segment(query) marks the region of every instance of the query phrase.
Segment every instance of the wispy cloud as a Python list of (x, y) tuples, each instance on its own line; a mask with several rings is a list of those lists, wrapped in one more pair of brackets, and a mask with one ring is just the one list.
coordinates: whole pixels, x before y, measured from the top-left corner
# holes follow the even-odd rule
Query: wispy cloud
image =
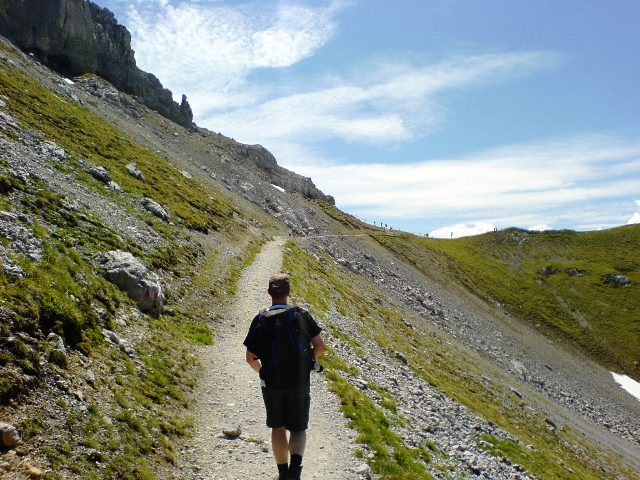
[[(329, 164), (325, 162), (293, 164), (293, 168), (313, 178), (318, 185), (336, 196), (341, 206), (366, 217), (405, 219), (415, 218), (482, 219), (477, 221), (503, 225), (508, 221), (518, 221), (514, 225), (563, 224), (554, 220), (573, 215), (572, 224), (591, 224), (592, 214), (587, 207), (593, 202), (612, 202), (635, 195), (640, 188), (640, 143), (601, 135), (560, 138), (544, 142), (498, 148), (460, 158), (438, 159), (414, 163), (386, 164)], [(624, 223), (624, 210), (617, 210), (613, 219), (611, 211), (599, 207), (599, 221), (608, 216), (610, 222)]]
[(319, 7), (278, 2), (274, 4), (262, 3), (232, 7), (210, 2), (181, 2), (175, 6), (166, 0), (136, 2), (128, 8), (128, 26), (131, 32), (137, 60), (141, 67), (156, 74), (173, 91), (188, 93), (194, 105), (201, 109), (220, 108), (251, 104), (261, 97), (261, 87), (247, 84), (246, 77), (253, 70), (261, 68), (273, 68), (289, 66), (311, 55), (334, 35), (336, 28), (336, 15), (348, 2), (333, 1)]
[(282, 142), (308, 142), (331, 138), (338, 138), (348, 142), (385, 143), (412, 140), (438, 127), (443, 116), (441, 107), (435, 97), (441, 92), (491, 82), (503, 81), (509, 77), (556, 64), (558, 56), (545, 52), (513, 52), (508, 53), (458, 57), (432, 65), (420, 65), (379, 60), (360, 66), (367, 76), (339, 77), (333, 76), (323, 85), (311, 91), (299, 92), (225, 113), (211, 112), (202, 119), (206, 123), (224, 126), (229, 134), (240, 139), (248, 139), (268, 146)]

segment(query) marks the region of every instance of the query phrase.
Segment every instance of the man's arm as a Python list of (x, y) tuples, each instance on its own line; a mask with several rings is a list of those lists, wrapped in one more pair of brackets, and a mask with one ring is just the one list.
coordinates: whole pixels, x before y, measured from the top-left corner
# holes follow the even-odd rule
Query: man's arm
[(326, 350), (326, 346), (321, 336), (317, 335), (310, 339), (313, 349), (313, 354), (314, 360), (318, 360), (323, 354)]
[(246, 362), (257, 372), (259, 372), (261, 367), (261, 363), (259, 359), (254, 353), (247, 349), (246, 354)]

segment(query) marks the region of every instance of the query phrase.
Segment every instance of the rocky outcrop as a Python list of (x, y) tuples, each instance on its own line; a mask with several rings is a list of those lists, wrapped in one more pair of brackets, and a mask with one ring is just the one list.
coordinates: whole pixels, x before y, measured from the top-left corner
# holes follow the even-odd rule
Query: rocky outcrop
[(0, 33), (8, 37), (20, 48), (35, 55), (39, 60), (67, 76), (94, 73), (106, 79), (119, 89), (138, 98), (145, 105), (184, 127), (191, 128), (193, 117), (191, 108), (184, 94), (180, 105), (174, 102), (171, 91), (165, 89), (156, 77), (139, 69), (136, 64), (131, 44), (131, 35), (124, 26), (119, 25), (112, 12), (89, 1), (81, 0), (5, 0), (0, 3)]
[(259, 169), (263, 174), (265, 180), (286, 190), (299, 193), (308, 198), (315, 199), (319, 199), (335, 205), (335, 201), (333, 197), (325, 194), (315, 186), (311, 178), (303, 176), (278, 165), (276, 160), (272, 153), (261, 145), (247, 145), (234, 142), (230, 147), (234, 160), (252, 169)]
[(164, 296), (159, 277), (154, 273), (148, 271), (144, 265), (129, 252), (119, 251), (111, 251), (99, 256), (98, 261), (106, 279), (113, 283), (135, 300), (142, 311), (157, 315), (161, 313), (164, 302)]

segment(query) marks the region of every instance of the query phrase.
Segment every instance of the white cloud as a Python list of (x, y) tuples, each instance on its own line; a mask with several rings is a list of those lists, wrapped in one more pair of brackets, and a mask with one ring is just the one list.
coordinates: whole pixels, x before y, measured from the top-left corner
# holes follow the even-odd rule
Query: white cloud
[(540, 231), (538, 232), (548, 231), (553, 229), (552, 227), (546, 224), (537, 224), (539, 225), (534, 225), (527, 228), (527, 230), (534, 231)]
[(627, 222), (628, 225), (635, 224), (640, 224), (640, 212), (635, 212), (632, 216)]
[(346, 141), (374, 143), (385, 143), (411, 140), (438, 127), (442, 116), (442, 109), (434, 99), (435, 95), (448, 89), (455, 89), (503, 79), (507, 77), (554, 64), (558, 60), (555, 55), (542, 52), (516, 52), (452, 58), (442, 63), (428, 66), (379, 61), (359, 67), (368, 74), (357, 78), (330, 78), (326, 85), (310, 91), (295, 93), (225, 113), (212, 112), (203, 116), (203, 125), (221, 125), (230, 136), (252, 143), (260, 143), (272, 147), (273, 143), (285, 141), (307, 142), (330, 138), (340, 138)]
[(635, 195), (640, 187), (640, 144), (600, 135), (561, 138), (538, 143), (517, 145), (490, 150), (460, 158), (432, 160), (414, 163), (378, 164), (334, 164), (312, 157), (304, 157), (304, 150), (297, 150), (301, 162), (288, 165), (298, 172), (311, 177), (320, 188), (336, 197), (341, 207), (369, 218), (407, 219), (426, 218), (483, 218), (498, 225), (512, 225), (559, 224), (563, 225), (581, 223), (597, 224), (626, 221), (619, 214), (619, 205), (615, 204), (618, 217), (614, 217), (610, 211), (592, 206), (599, 202), (615, 202), (621, 198)]
[(262, 88), (247, 85), (246, 78), (252, 70), (268, 67), (272, 68), (289, 66), (311, 55), (334, 35), (336, 28), (336, 15), (347, 3), (335, 1), (320, 7), (305, 6), (286, 3), (246, 5), (234, 8), (214, 3), (181, 2), (175, 6), (165, 0), (161, 0), (156, 3), (140, 2), (128, 8), (128, 25), (139, 66), (145, 70), (153, 72), (165, 85), (176, 93), (187, 93), (193, 105), (201, 109), (226, 107), (250, 104), (262, 96)]
[(635, 200), (636, 205), (639, 207), (640, 207), (640, 200)]
[(497, 227), (489, 222), (473, 222), (475, 223), (459, 224), (443, 227), (435, 230), (430, 233), (430, 237), (437, 238), (457, 238), (476, 235), (492, 231)]

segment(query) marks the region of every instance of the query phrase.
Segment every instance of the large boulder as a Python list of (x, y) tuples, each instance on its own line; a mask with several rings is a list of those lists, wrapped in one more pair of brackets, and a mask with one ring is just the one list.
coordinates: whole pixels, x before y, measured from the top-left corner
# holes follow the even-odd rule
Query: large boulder
[(98, 257), (98, 261), (104, 273), (105, 278), (127, 293), (129, 297), (136, 301), (138, 306), (143, 311), (155, 315), (160, 315), (164, 302), (164, 296), (159, 276), (150, 271), (135, 257), (131, 253), (118, 250), (105, 253)]

